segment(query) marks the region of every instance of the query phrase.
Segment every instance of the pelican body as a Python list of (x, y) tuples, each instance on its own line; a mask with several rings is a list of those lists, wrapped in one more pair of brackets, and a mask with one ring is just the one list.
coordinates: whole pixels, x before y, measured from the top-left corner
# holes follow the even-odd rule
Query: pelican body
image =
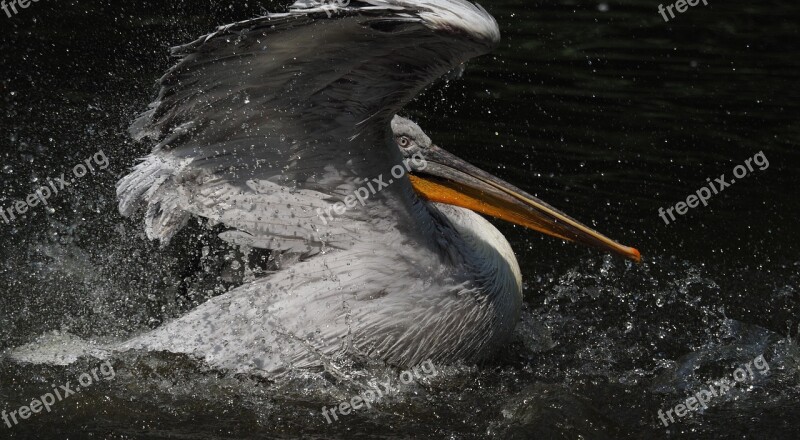
[[(287, 14), (273, 14), (226, 26), (187, 45), (172, 49), (181, 60), (160, 79), (161, 91), (149, 110), (131, 125), (135, 139), (151, 139), (155, 144), (150, 154), (117, 184), (120, 212), (129, 216), (142, 207), (147, 236), (166, 244), (193, 215), (227, 227), (220, 237), (243, 247), (268, 249), (296, 257), (277, 271), (210, 300), (184, 316), (123, 343), (115, 349), (162, 350), (193, 355), (218, 368), (275, 375), (296, 368), (324, 367), (341, 356), (363, 356), (400, 366), (415, 365), (427, 360), (439, 363), (476, 362), (506, 344), (518, 320), (522, 301), (521, 272), (510, 244), (481, 214), (512, 222), (566, 240), (579, 242), (639, 260), (639, 252), (614, 242), (523, 191), (467, 163), (434, 144), (414, 122), (395, 114), (424, 87), (469, 59), (489, 52), (500, 39), (497, 23), (485, 9), (461, 0), (363, 0), (345, 5), (306, 0), (295, 3)], [(384, 183), (361, 204), (347, 198), (379, 176)], [(348, 206), (321, 222), (319, 213), (337, 202)], [(395, 165), (404, 166), (405, 173), (397, 178)]]

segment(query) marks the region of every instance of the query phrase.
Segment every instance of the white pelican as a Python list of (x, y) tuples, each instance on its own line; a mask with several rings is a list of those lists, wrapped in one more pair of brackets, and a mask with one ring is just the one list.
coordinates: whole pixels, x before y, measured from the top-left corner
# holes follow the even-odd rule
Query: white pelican
[[(563, 239), (591, 245), (639, 261), (639, 252), (609, 239), (523, 191), (468, 164), (433, 144), (416, 124), (395, 114), (424, 87), (469, 59), (489, 52), (500, 39), (497, 23), (485, 9), (462, 0), (360, 0), (348, 4), (302, 0), (288, 11), (228, 25), (172, 51), (181, 60), (162, 77), (159, 97), (131, 127), (135, 139), (153, 138), (153, 151), (117, 184), (120, 212), (126, 216), (143, 206), (146, 235), (165, 244), (194, 215), (228, 228), (221, 238), (243, 246), (276, 250), (297, 256), (277, 272), (214, 298), (184, 316), (122, 344), (117, 349), (162, 350), (193, 355), (221, 369), (277, 374), (292, 368), (323, 366), (336, 356), (365, 356), (403, 367), (425, 362), (477, 361), (505, 344), (517, 323), (522, 301), (521, 272), (509, 243), (480, 213), (499, 218)], [(369, 187), (369, 197), (360, 204), (351, 196)]]

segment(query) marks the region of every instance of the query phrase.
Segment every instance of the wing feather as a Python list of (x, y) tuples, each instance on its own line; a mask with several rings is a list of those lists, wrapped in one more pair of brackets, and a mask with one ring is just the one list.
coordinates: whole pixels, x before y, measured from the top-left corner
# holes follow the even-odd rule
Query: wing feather
[(148, 237), (166, 242), (194, 215), (222, 223), (234, 230), (224, 236), (270, 248), (314, 251), (326, 245), (345, 248), (360, 239), (356, 231), (385, 231), (397, 226), (386, 220), (386, 210), (404, 210), (394, 191), (385, 191), (365, 205), (347, 211), (340, 222), (319, 222), (317, 210), (341, 201), (371, 177), (388, 170), (399, 157), (386, 144), (391, 117), (429, 83), (470, 58), (488, 52), (499, 38), (496, 22), (484, 9), (461, 0), (431, 0), (421, 1), (377, 0), (355, 1), (346, 6), (306, 0), (296, 2), (287, 14), (273, 14), (229, 25), (171, 51), (180, 61), (160, 79), (161, 91), (148, 109), (129, 128), (134, 139), (150, 138), (155, 143), (152, 153), (117, 184), (120, 212), (128, 216), (139, 206), (147, 206), (145, 220)]

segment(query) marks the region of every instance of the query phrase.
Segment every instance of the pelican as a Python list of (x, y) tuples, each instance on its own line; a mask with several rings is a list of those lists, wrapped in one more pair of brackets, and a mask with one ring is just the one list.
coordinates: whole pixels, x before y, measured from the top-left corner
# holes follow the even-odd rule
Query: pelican
[(226, 228), (220, 238), (248, 249), (267, 249), (291, 256), (279, 270), (213, 298), (180, 318), (117, 345), (116, 350), (138, 349), (189, 354), (219, 369), (275, 375), (294, 369), (325, 367), (340, 356), (365, 357), (397, 366), (413, 366), (427, 360), (438, 363), (477, 362), (503, 346), (514, 330), (522, 303), (521, 272), (508, 240), (482, 215), (504, 220), (565, 240), (581, 243), (639, 261), (639, 251), (613, 241), (526, 192), (471, 165), (433, 143), (417, 124), (396, 114), (425, 87), (472, 58), (488, 53), (501, 39), (497, 22), (484, 8), (462, 0), (359, 0), (348, 4), (300, 0), (285, 13), (269, 15), (221, 27), (191, 43), (172, 49), (179, 60), (161, 79), (159, 96), (131, 126), (133, 138), (153, 142), (152, 152), (118, 182), (119, 211), (127, 217), (142, 209), (146, 236), (165, 245), (192, 216)]

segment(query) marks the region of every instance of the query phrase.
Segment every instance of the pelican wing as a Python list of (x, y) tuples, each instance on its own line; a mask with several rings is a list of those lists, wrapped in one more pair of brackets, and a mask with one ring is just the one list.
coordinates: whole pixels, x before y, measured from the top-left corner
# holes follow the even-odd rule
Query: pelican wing
[(342, 356), (356, 355), (383, 359), (393, 365), (412, 366), (427, 360), (446, 363), (462, 359), (474, 361), (488, 348), (499, 344), (492, 331), (502, 318), (501, 312), (487, 301), (478, 299), (464, 301), (474, 283), (454, 281), (449, 267), (435, 264), (420, 268), (419, 261), (433, 261), (433, 256), (423, 248), (401, 244), (402, 255), (414, 258), (398, 258), (394, 248), (372, 246), (362, 242), (349, 249), (301, 262), (268, 278), (263, 278), (211, 299), (192, 311), (154, 330), (138, 336), (113, 348), (123, 351), (133, 349), (189, 354), (205, 361), (210, 365), (236, 372), (258, 371), (270, 376), (297, 368), (318, 367), (333, 367)]
[(468, 59), (489, 51), (500, 38), (496, 22), (483, 8), (460, 0), (356, 0), (347, 5), (306, 0), (295, 3), (288, 13), (269, 15), (229, 25), (172, 51), (181, 60), (161, 78), (158, 99), (131, 126), (134, 139), (150, 138), (156, 143), (151, 153), (118, 183), (119, 209), (126, 216), (144, 205), (147, 236), (166, 242), (194, 215), (231, 227), (222, 238), (256, 247), (311, 252), (327, 245), (346, 249), (367, 228), (389, 227), (403, 204), (382, 196), (337, 216), (343, 221), (324, 222), (318, 214), (364, 185), (366, 181), (391, 166), (396, 154), (386, 147), (390, 118), (425, 86)]

